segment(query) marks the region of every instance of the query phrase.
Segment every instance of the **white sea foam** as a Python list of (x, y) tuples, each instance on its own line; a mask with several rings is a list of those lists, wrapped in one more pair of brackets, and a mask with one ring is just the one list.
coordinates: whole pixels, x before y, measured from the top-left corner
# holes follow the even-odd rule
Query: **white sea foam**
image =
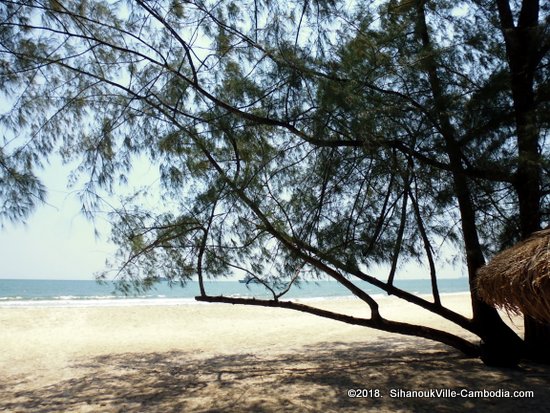
[[(56, 308), (109, 307), (155, 306), (203, 305), (212, 304), (210, 303), (196, 301), (193, 297), (179, 298), (167, 298), (165, 295), (128, 297), (114, 296), (88, 296), (84, 297), (74, 296), (59, 296), (52, 299), (26, 299), (22, 297), (0, 297), (0, 308)], [(359, 300), (358, 297), (351, 295), (342, 296), (334, 295), (336, 296), (312, 297), (281, 297), (282, 300), (310, 303), (334, 300)], [(442, 293), (441, 297), (468, 294), (468, 292), (452, 292), (450, 293)], [(387, 298), (387, 294), (383, 293), (381, 294), (370, 294), (375, 300)], [(231, 298), (252, 298), (249, 296), (237, 294), (226, 295)], [(431, 294), (416, 294), (421, 297), (430, 300)], [(268, 299), (271, 297), (256, 297), (259, 298)]]
[(144, 306), (172, 306), (198, 304), (206, 304), (195, 301), (194, 298), (109, 298), (87, 299), (71, 299), (65, 298), (54, 300), (18, 300), (4, 301), (0, 302), (0, 308), (80, 308), (103, 307), (121, 307)]

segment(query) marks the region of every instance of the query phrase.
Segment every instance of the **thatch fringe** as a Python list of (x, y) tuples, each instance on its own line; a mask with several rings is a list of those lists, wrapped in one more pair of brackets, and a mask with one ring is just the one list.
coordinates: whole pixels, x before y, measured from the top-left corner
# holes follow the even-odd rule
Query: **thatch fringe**
[(476, 292), (479, 298), (491, 305), (502, 308), (509, 312), (517, 314), (522, 313), (543, 322), (550, 323), (550, 228), (535, 233), (529, 238), (498, 254), (486, 265), (479, 270), (476, 282)]

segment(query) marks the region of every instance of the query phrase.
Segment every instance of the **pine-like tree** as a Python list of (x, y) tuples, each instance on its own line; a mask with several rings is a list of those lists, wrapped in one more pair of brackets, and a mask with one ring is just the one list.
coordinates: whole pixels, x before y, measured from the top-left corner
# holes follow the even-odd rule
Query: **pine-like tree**
[[(0, 152), (1, 217), (21, 221), (45, 196), (35, 172), (54, 153), (81, 164), (75, 172), (87, 182), (82, 191), (84, 210), (91, 215), (99, 208), (101, 190), (114, 195), (138, 157), (146, 156), (159, 168), (163, 203), (147, 210), (142, 190), (124, 200), (111, 215), (114, 241), (120, 246), (118, 265), (121, 288), (146, 287), (161, 277), (183, 282), (198, 274), (201, 290), (198, 300), (291, 308), (347, 322), (441, 341), (472, 355), (480, 354), (488, 364), (512, 365), (518, 362), (524, 344), (502, 321), (496, 311), (472, 295), (472, 320), (442, 306), (437, 285), (438, 245), (450, 243), (463, 252), (471, 286), (487, 256), (523, 238), (550, 221), (548, 168), (550, 5), (532, 0), (517, 2), (403, 0), (347, 2), (337, 0), (171, 1), (0, 1), (0, 90), (11, 106), (0, 118), (6, 137)], [(371, 307), (371, 318), (358, 319), (281, 299), (306, 273), (332, 277)], [(482, 347), (443, 331), (383, 319), (375, 300), (353, 282), (363, 280), (444, 317), (483, 339)], [(269, 301), (208, 296), (203, 279), (223, 276), (235, 271), (244, 272), (260, 281), (274, 296)], [(434, 300), (426, 300), (394, 286), (398, 265), (409, 258), (424, 261), (430, 270)], [(527, 319), (528, 356), (542, 359), (550, 339), (548, 327)], [(390, 270), (386, 278), (371, 276), (366, 270), (373, 263), (388, 263)]]

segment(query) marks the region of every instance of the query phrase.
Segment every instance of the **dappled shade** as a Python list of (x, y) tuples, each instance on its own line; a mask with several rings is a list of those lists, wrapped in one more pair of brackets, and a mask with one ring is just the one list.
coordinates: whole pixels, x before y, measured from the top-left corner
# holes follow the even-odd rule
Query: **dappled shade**
[(544, 322), (550, 322), (550, 228), (537, 232), (527, 239), (504, 251), (495, 256), (490, 262), (479, 270), (476, 285), (476, 290), (479, 297), (487, 303), (514, 313), (522, 313)]

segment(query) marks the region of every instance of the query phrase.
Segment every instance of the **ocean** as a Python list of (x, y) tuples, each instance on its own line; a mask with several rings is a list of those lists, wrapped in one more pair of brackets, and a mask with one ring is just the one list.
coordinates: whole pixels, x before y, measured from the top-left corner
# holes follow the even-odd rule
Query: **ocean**
[[(116, 291), (114, 283), (100, 284), (93, 280), (28, 280), (0, 279), (0, 307), (71, 307), (157, 305), (172, 305), (196, 303), (194, 297), (199, 294), (198, 282), (190, 281), (183, 288), (178, 284), (171, 286), (164, 280), (147, 292), (128, 296)], [(322, 299), (353, 296), (348, 290), (335, 281), (308, 281), (292, 288), (283, 298), (292, 299)], [(210, 295), (222, 295), (234, 297), (244, 297), (269, 298), (270, 294), (261, 284), (246, 284), (235, 281), (205, 281), (206, 292)], [(428, 279), (396, 280), (395, 285), (411, 293), (422, 295), (431, 293), (431, 285)], [(441, 294), (459, 293), (469, 291), (468, 278), (440, 279), (438, 285)], [(355, 284), (371, 294), (381, 296), (387, 293), (365, 282), (355, 282)]]

